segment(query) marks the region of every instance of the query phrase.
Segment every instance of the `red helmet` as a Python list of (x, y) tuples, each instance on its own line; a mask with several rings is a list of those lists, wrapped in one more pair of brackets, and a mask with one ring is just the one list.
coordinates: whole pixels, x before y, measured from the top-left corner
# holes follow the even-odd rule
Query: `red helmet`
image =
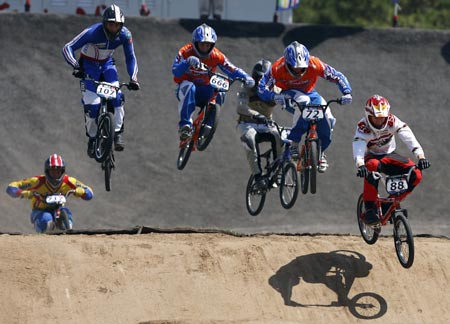
[[(366, 101), (365, 112), (366, 120), (371, 128), (377, 130), (381, 130), (385, 128), (387, 124), (387, 120), (390, 112), (390, 105), (387, 99), (379, 95), (374, 95)], [(385, 118), (385, 121), (381, 127), (377, 127), (372, 124), (369, 118), (371, 116), (376, 118), (380, 117)]]
[[(53, 188), (58, 188), (61, 183), (64, 177), (65, 171), (65, 163), (63, 159), (60, 155), (54, 154), (52, 154), (45, 162), (45, 174), (47, 181), (48, 184)], [(50, 174), (50, 169), (60, 169), (61, 173), (60, 177), (56, 178), (53, 178)]]

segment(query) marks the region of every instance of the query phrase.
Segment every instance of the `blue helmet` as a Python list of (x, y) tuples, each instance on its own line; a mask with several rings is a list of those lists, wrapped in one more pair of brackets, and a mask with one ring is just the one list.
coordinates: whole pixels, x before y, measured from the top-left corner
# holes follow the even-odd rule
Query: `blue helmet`
[(301, 77), (305, 73), (307, 68), (308, 68), (310, 55), (309, 56), (309, 52), (305, 46), (301, 44), (296, 41), (294, 41), (284, 49), (284, 57), (287, 69), (291, 75), (297, 78)]
[[(198, 56), (202, 58), (205, 58), (209, 56), (213, 49), (217, 40), (217, 36), (215, 30), (211, 27), (207, 25), (204, 23), (196, 28), (193, 32), (192, 35), (192, 42), (194, 46), (194, 48)], [(199, 50), (198, 45), (199, 42), (207, 42), (212, 44), (211, 48), (206, 53)]]

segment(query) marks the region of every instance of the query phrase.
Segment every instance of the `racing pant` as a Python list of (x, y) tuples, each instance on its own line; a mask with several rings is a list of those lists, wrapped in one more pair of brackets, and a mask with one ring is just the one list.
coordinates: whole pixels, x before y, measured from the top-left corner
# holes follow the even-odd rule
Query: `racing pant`
[(267, 142), (272, 138), (275, 140), (275, 155), (274, 159), (282, 153), (283, 142), (276, 126), (270, 126), (266, 124), (260, 124), (245, 122), (240, 122), (237, 127), (240, 134), (240, 139), (244, 147), (246, 153), (246, 157), (251, 171), (253, 175), (260, 174), (262, 170), (258, 157), (258, 153), (256, 142), (262, 141)]
[[(367, 154), (365, 157), (365, 165), (369, 171), (375, 171), (389, 175), (398, 175), (407, 174), (410, 168), (416, 164), (410, 159), (402, 156), (393, 151), (392, 153), (384, 155), (377, 155)], [(364, 181), (363, 200), (365, 202), (375, 202), (378, 194), (378, 186), (379, 180), (374, 179), (370, 174)], [(412, 172), (408, 184), (408, 191), (407, 191), (399, 196), (400, 200), (402, 200), (411, 193), (414, 188), (419, 184), (422, 178), (422, 171), (415, 167)]]
[[(331, 136), (336, 120), (328, 106), (323, 118), (317, 125), (317, 131), (321, 146), (321, 152), (325, 151), (331, 143)], [(304, 93), (298, 90), (286, 90), (281, 92), (299, 103), (306, 104), (318, 104), (325, 105), (326, 103), (325, 99), (315, 90), (308, 93)], [(294, 111), (290, 111), (293, 115), (293, 127), (288, 138), (290, 140), (294, 142), (299, 143), (302, 137), (307, 131), (310, 123), (301, 118), (301, 111), (297, 109)]]
[(192, 82), (185, 80), (178, 85), (176, 92), (177, 99), (179, 100), (178, 109), (180, 117), (179, 126), (180, 128), (185, 125), (188, 125), (192, 127), (192, 115), (195, 110), (196, 106), (202, 107), (209, 103), (209, 102), (221, 105), (225, 102), (225, 93), (220, 93), (216, 95), (214, 89), (210, 85), (198, 86)]
[[(82, 94), (82, 103), (84, 107), (86, 132), (87, 136), (91, 137), (95, 137), (97, 130), (97, 119), (99, 112), (101, 99), (96, 95), (96, 86), (94, 82), (90, 80), (80, 80), (80, 87)], [(104, 62), (99, 62), (90, 60), (83, 58), (80, 63), (85, 73), (95, 80), (108, 82), (118, 86), (119, 85), (117, 69), (112, 58), (111, 58)], [(115, 128), (115, 132), (123, 132), (124, 110), (124, 106), (125, 98), (123, 93), (119, 90), (116, 98), (112, 100), (112, 105), (114, 109)]]
[[(31, 211), (30, 220), (34, 226), (36, 233), (45, 233), (54, 230), (56, 225), (53, 219), (53, 211), (41, 210), (36, 209)], [(71, 223), (73, 223), (72, 214), (70, 210), (66, 207), (61, 207), (60, 210), (64, 210), (67, 214)]]

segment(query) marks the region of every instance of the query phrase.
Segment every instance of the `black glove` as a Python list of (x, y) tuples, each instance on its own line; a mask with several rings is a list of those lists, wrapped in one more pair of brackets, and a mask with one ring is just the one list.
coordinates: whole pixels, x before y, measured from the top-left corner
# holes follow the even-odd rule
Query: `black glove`
[(257, 114), (259, 115), (254, 115), (253, 118), (257, 124), (267, 124), (268, 122), (268, 121), (267, 117), (261, 114)]
[(421, 171), (422, 170), (429, 168), (431, 164), (430, 164), (429, 160), (425, 158), (421, 158), (422, 159), (419, 159), (418, 163), (418, 167)]
[(133, 80), (130, 80), (128, 87), (129, 91), (130, 90), (136, 91), (140, 89), (140, 86), (138, 82)]
[(84, 71), (81, 67), (77, 68), (74, 68), (73, 73), (72, 73), (74, 77), (78, 78), (83, 79), (86, 77), (86, 73)]
[(357, 176), (362, 178), (366, 178), (369, 174), (369, 171), (365, 165), (362, 165), (358, 167)]

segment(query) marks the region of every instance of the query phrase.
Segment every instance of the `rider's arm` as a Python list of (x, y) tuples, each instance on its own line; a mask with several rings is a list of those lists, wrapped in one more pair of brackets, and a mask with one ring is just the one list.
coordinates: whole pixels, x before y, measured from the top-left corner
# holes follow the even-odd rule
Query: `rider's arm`
[(67, 63), (71, 65), (74, 68), (79, 68), (79, 64), (75, 56), (75, 51), (80, 48), (84, 45), (88, 43), (91, 37), (92, 30), (92, 26), (84, 30), (78, 35), (71, 40), (71, 41), (64, 45), (63, 50), (62, 48), (62, 53)]
[(399, 125), (397, 129), (397, 133), (402, 142), (406, 143), (405, 144), (411, 152), (415, 155), (417, 159), (420, 159), (425, 157), (423, 149), (410, 128), (406, 123), (404, 123), (396, 117), (395, 118), (395, 123)]
[(188, 62), (186, 61), (185, 56), (186, 58), (190, 55), (184, 53), (189, 52), (190, 48), (189, 44), (187, 44), (180, 48), (176, 56), (172, 65), (172, 72), (175, 77), (180, 77), (188, 70), (190, 66)]
[(359, 122), (357, 127), (355, 133), (352, 146), (353, 148), (353, 158), (356, 165), (356, 167), (358, 167), (365, 164), (364, 159), (367, 147), (367, 143), (368, 137), (367, 139), (368, 134), (364, 132), (364, 124), (363, 126), (364, 119), (361, 119)]
[(321, 77), (333, 83), (336, 83), (338, 87), (342, 94), (352, 94), (352, 89), (348, 80), (345, 75), (328, 64), (325, 63), (321, 61), (317, 58), (316, 57), (313, 59), (318, 61), (318, 62), (314, 64), (321, 64), (323, 68), (322, 74)]
[(127, 71), (129, 75), (131, 80), (136, 81), (137, 81), (137, 77), (138, 69), (137, 60), (135, 55), (131, 32), (125, 27), (123, 27), (121, 33), (121, 39), (123, 46), (125, 56), (126, 60)]
[(68, 180), (71, 185), (70, 187), (75, 189), (75, 196), (83, 199), (84, 200), (91, 200), (93, 197), (93, 190), (88, 186), (76, 179), (72, 177), (69, 177)]
[(27, 178), (22, 180), (11, 182), (8, 186), (6, 190), (6, 191), (11, 197), (16, 198), (21, 197), (25, 198), (29, 198), (30, 189), (35, 187), (39, 182), (39, 179), (36, 177), (30, 177), (32, 178)]

